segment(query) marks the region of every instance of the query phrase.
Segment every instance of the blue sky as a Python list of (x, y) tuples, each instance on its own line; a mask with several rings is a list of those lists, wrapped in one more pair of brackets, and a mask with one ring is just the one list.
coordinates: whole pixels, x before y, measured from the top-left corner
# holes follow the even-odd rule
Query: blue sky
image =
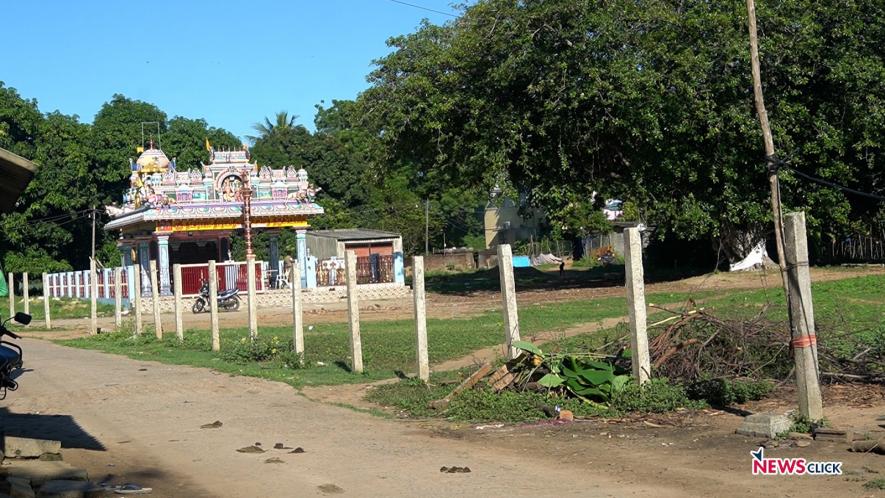
[[(413, 32), (424, 17), (438, 25), (452, 18), (387, 0), (284, 0), (219, 1), (163, 0), (144, 2), (101, 0), (8, 0), (3, 2), (4, 40), (9, 43), (0, 59), (0, 81), (18, 90), (23, 97), (36, 98), (41, 110), (79, 115), (82, 120), (90, 123), (102, 104), (115, 93), (155, 103), (171, 117), (175, 115), (206, 119), (210, 125), (223, 127), (241, 136), (251, 134), (252, 124), (281, 110), (300, 116), (299, 122), (313, 129), (314, 104), (335, 99), (351, 99), (368, 86), (364, 78), (371, 69), (371, 61), (389, 52), (384, 42), (391, 36)], [(448, 0), (403, 0), (430, 9), (455, 13)]]

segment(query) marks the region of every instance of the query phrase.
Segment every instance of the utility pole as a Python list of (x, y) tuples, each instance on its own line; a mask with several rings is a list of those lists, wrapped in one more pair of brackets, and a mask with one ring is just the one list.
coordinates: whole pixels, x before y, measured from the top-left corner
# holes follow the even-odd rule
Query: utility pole
[(425, 199), (425, 254), (429, 254), (429, 199)]
[(92, 207), (92, 239), (91, 259), (95, 261), (95, 250), (96, 228), (96, 208), (94, 204)]
[(807, 242), (804, 214), (791, 213), (787, 234), (790, 239), (790, 264), (788, 268), (784, 235), (784, 228), (778, 174), (779, 162), (776, 156), (762, 90), (755, 8), (755, 0), (746, 0), (751, 53), (751, 68), (753, 80), (755, 105), (763, 133), (766, 160), (768, 164), (771, 205), (774, 223), (779, 266), (788, 309), (789, 323), (799, 398), (800, 414), (816, 422), (824, 417), (819, 384), (817, 353), (808, 265)]
[(759, 60), (757, 30), (754, 0), (747, 0), (748, 20), (751, 54), (751, 66), (755, 103), (756, 108), (763, 134), (765, 152), (769, 170), (770, 200), (774, 223), (777, 255), (785, 292), (789, 299), (789, 287), (784, 277), (784, 273), (786, 269), (783, 236), (783, 223), (780, 196), (777, 160), (763, 95), (761, 83), (761, 73)]

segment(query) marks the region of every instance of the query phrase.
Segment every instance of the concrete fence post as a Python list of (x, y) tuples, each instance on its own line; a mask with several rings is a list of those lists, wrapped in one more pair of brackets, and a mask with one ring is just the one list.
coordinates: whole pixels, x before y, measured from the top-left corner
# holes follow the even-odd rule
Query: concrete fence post
[(30, 315), (29, 292), (29, 277), (28, 272), (23, 272), (22, 277), (23, 284), (22, 288), (23, 300), (23, 309), (24, 313)]
[(163, 336), (162, 318), (161, 316), (160, 303), (159, 284), (158, 279), (157, 264), (156, 260), (150, 260), (149, 268), (150, 276), (151, 299), (153, 306), (153, 314), (156, 339), (162, 340)]
[(135, 318), (135, 334), (140, 336), (143, 332), (142, 296), (141, 275), (141, 269), (136, 265), (132, 265), (132, 273), (133, 279), (129, 283), (129, 292), (132, 299)]
[(45, 273), (43, 275), (43, 286), (44, 316), (45, 326), (47, 330), (51, 330), (50, 303), (51, 292), (50, 285), (51, 277)]
[(257, 320), (257, 298), (256, 289), (255, 266), (255, 257), (249, 256), (246, 263), (247, 269), (247, 307), (248, 323), (250, 339), (253, 341), (258, 337)]
[(302, 293), (300, 282), (301, 281), (299, 264), (292, 264), (290, 269), (289, 280), (292, 293), (293, 321), (293, 344), (295, 353), (300, 357), (300, 363), (304, 365), (304, 342)]
[(415, 256), (413, 259), (413, 265), (412, 270), (413, 282), (414, 311), (416, 327), (418, 376), (423, 382), (428, 382), (430, 373), (427, 332), (426, 311), (426, 298), (424, 280), (424, 260), (423, 256)]
[(215, 260), (208, 261), (209, 304), (210, 314), (210, 326), (212, 338), (212, 351), (216, 352), (220, 351), (220, 340), (219, 323), (217, 298), (218, 294), (218, 286), (216, 264)]
[(173, 264), (173, 291), (174, 307), (176, 331), (176, 335), (179, 342), (183, 341), (184, 337), (182, 310), (182, 292), (181, 269), (180, 264)]
[(785, 236), (784, 240), (787, 271), (785, 277), (788, 281), (790, 295), (788, 299), (793, 353), (799, 397), (800, 414), (810, 420), (817, 421), (823, 418), (822, 400), (819, 381), (815, 327), (808, 254), (805, 218), (804, 211), (786, 214), (784, 225)]
[(349, 326), (351, 343), (352, 371), (356, 373), (363, 373), (363, 368), (359, 316), (359, 304), (357, 282), (357, 270), (356, 266), (357, 260), (355, 253), (352, 251), (346, 251), (345, 256), (346, 279)]
[(625, 258), (625, 274), (629, 320), (631, 335), (632, 362), (634, 379), (641, 385), (649, 380), (651, 366), (648, 346), (647, 325), (647, 315), (644, 288), (644, 271), (642, 257), (642, 244), (641, 235), (637, 227), (625, 229), (626, 238), (624, 246)]
[(115, 329), (120, 330), (122, 323), (122, 273), (125, 269), (122, 267), (118, 267), (113, 269), (114, 281), (115, 319)]
[(97, 278), (96, 261), (90, 258), (89, 281), (90, 314), (90, 332), (93, 336), (98, 334), (97, 316), (97, 301), (98, 293)]
[(501, 292), (503, 305), (503, 314), (505, 330), (505, 353), (508, 359), (513, 359), (519, 354), (519, 350), (512, 346), (513, 342), (520, 341), (520, 335), (512, 256), (511, 247), (509, 244), (499, 244), (497, 247), (497, 254)]

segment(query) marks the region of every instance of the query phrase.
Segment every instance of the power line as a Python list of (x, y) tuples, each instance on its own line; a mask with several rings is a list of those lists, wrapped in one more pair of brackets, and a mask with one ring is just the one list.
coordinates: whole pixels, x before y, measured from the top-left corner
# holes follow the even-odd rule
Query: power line
[(419, 5), (414, 4), (405, 2), (400, 0), (389, 0), (391, 2), (431, 12), (447, 16), (454, 18), (460, 17), (454, 14), (442, 11), (437, 10)]
[(860, 191), (820, 178), (809, 175), (788, 166), (783, 166), (788, 170), (798, 175), (811, 181), (815, 182), (850, 193), (861, 196), (881, 201), (885, 201), (885, 196), (881, 196), (876, 194)]

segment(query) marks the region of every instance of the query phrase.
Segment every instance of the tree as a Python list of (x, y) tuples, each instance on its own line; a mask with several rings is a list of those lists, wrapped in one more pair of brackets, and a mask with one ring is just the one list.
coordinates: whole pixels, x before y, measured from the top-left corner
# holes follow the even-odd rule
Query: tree
[(171, 158), (176, 157), (176, 167), (181, 170), (198, 169), (202, 163), (209, 163), (209, 153), (205, 148), (205, 141), (208, 140), (212, 146), (219, 150), (223, 148), (238, 149), (241, 145), (236, 136), (225, 130), (217, 128), (209, 127), (204, 119), (193, 119), (177, 116), (170, 120), (167, 125), (167, 130), (162, 137), (162, 145), (164, 152)]
[(252, 128), (259, 134), (255, 136), (246, 137), (254, 143), (258, 140), (269, 136), (276, 132), (281, 132), (296, 127), (295, 123), (298, 117), (297, 115), (289, 116), (287, 111), (281, 111), (276, 114), (273, 122), (267, 117), (264, 118), (264, 122), (255, 123)]
[[(458, 19), (443, 26), (425, 24), (415, 33), (390, 39), (393, 52), (379, 60), (369, 79), (373, 86), (360, 97), (393, 160), (421, 165), (419, 172), (438, 183), (487, 185), (505, 177), (534, 204), (545, 207), (556, 224), (564, 223), (580, 203), (579, 211), (599, 208), (604, 198), (630, 199), (662, 235), (691, 240), (719, 239), (732, 258), (737, 258), (767, 231), (765, 172), (753, 112), (743, 4), (713, 2), (617, 1), (607, 2), (480, 0)], [(885, 13), (874, 0), (835, 5), (807, 0), (769, 2), (759, 9), (762, 37), (763, 76), (779, 149), (793, 167), (852, 186), (881, 191), (884, 183), (880, 140), (885, 127), (885, 71), (880, 46), (885, 37)], [(787, 207), (810, 210), (809, 227), (813, 237), (844, 230), (852, 219), (868, 218), (874, 209), (831, 188), (800, 182), (785, 174), (784, 195)]]

